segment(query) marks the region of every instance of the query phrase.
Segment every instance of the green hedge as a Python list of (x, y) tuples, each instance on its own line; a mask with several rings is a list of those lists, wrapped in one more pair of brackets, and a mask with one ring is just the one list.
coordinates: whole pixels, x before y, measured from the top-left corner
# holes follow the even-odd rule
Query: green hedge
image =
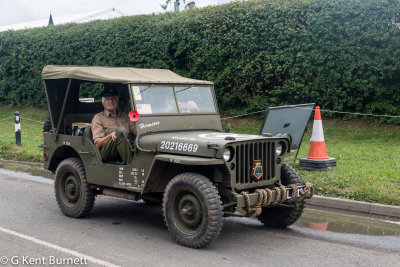
[(0, 33), (0, 102), (33, 105), (46, 105), (41, 79), (41, 69), (48, 64), (123, 66), (170, 69), (184, 76), (214, 81), (220, 106), (224, 110), (255, 111), (273, 105), (315, 102), (326, 109), (384, 114), (400, 115), (400, 30), (396, 23), (400, 23), (400, 0), (271, 0), (238, 2), (220, 6), (192, 10), (187, 12), (125, 17), (108, 21), (99, 21), (83, 24), (74, 24)]

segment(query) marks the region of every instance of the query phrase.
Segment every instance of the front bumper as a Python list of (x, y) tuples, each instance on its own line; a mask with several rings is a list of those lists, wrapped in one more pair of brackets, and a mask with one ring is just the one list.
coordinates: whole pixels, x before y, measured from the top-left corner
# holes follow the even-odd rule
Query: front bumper
[(306, 185), (300, 186), (293, 185), (276, 187), (272, 189), (259, 189), (251, 193), (245, 192), (241, 192), (241, 194), (235, 193), (236, 201), (236, 210), (235, 214), (242, 216), (251, 215), (258, 216), (261, 211), (261, 208), (274, 206), (282, 204), (287, 204), (299, 202), (312, 197), (314, 190), (313, 185), (307, 182)]

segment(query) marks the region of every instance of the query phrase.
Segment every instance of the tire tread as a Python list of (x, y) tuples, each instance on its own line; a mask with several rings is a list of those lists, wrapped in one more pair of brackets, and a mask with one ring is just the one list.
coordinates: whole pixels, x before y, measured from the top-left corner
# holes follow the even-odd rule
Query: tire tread
[[(61, 211), (67, 216), (77, 218), (85, 217), (91, 210), (94, 204), (95, 198), (95, 194), (94, 190), (90, 188), (90, 186), (87, 182), (85, 169), (80, 159), (76, 158), (67, 158), (62, 161), (58, 166), (56, 172), (56, 180), (54, 189), (57, 203)], [(64, 207), (61, 198), (57, 195), (59, 194), (57, 181), (58, 173), (64, 168), (70, 168), (74, 169), (77, 173), (80, 179), (81, 183), (81, 196), (79, 201), (81, 202), (77, 207), (72, 209)]]
[[(165, 190), (162, 208), (163, 208), (164, 220), (172, 239), (181, 245), (193, 248), (200, 248), (207, 245), (219, 236), (223, 223), (222, 202), (218, 193), (218, 191), (209, 179), (197, 173), (184, 173), (179, 175), (178, 175), (169, 182)], [(173, 226), (169, 220), (168, 211), (168, 200), (169, 196), (177, 184), (182, 184), (191, 185), (199, 191), (204, 197), (207, 203), (209, 220), (207, 224), (206, 229), (203, 235), (193, 240), (189, 238), (183, 238), (177, 235)]]
[[(305, 202), (304, 200), (300, 202), (297, 202), (293, 208), (287, 207), (269, 207), (263, 208), (261, 213), (258, 219), (267, 227), (281, 228), (285, 228), (297, 221), (302, 214), (305, 206)], [(300, 185), (304, 185), (303, 181), (294, 168), (284, 163), (283, 164), (281, 170), (281, 177), (283, 185), (293, 184)]]

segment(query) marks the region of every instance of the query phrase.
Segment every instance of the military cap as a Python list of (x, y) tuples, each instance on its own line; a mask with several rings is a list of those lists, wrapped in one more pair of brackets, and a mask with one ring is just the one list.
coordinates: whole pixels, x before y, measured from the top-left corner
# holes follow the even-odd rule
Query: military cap
[(105, 88), (103, 92), (102, 92), (100, 96), (102, 97), (117, 96), (118, 96), (118, 94), (117, 90), (111, 87), (107, 88)]

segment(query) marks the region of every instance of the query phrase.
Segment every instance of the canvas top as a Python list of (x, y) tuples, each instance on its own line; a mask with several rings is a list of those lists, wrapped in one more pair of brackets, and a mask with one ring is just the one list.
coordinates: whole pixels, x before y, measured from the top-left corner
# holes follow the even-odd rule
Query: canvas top
[(86, 66), (70, 66), (48, 65), (43, 68), (42, 77), (44, 80), (59, 79), (74, 79), (97, 82), (120, 83), (128, 84), (129, 83), (146, 84), (150, 83), (157, 84), (190, 84), (209, 85), (213, 85), (213, 82), (193, 79), (183, 77), (169, 70), (161, 69), (147, 69), (141, 68), (119, 67)]

